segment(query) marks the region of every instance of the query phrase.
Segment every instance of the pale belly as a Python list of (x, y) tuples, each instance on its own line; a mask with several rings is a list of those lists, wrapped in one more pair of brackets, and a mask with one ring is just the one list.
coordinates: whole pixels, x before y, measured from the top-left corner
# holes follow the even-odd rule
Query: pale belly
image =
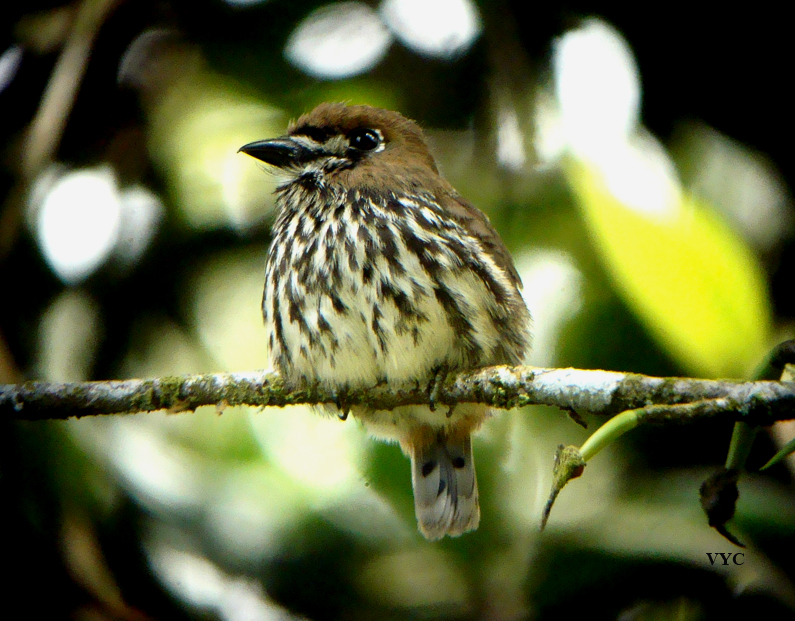
[[(308, 293), (303, 296), (304, 304), (301, 321), (290, 321), (289, 304), (280, 304), (284, 345), (291, 353), (292, 366), (285, 370), (289, 380), (318, 382), (333, 388), (341, 387), (358, 388), (385, 382), (396, 387), (420, 381), (427, 382), (442, 364), (452, 368), (460, 366), (461, 361), (455, 345), (455, 335), (442, 308), (427, 291), (417, 288), (408, 299), (416, 311), (414, 318), (404, 316), (392, 301), (380, 299), (376, 287), (349, 287), (336, 288), (333, 297), (319, 293)], [(273, 322), (266, 322), (266, 329), (274, 330)]]
[[(489, 313), (490, 294), (485, 285), (474, 273), (452, 265), (441, 275), (432, 276), (423, 270), (416, 257), (407, 252), (400, 252), (401, 271), (397, 271), (382, 255), (369, 260), (360, 247), (353, 247), (355, 270), (338, 269), (336, 275), (328, 265), (347, 266), (350, 260), (340, 248), (315, 252), (311, 277), (301, 277), (301, 269), (292, 269), (275, 283), (267, 278), (264, 305), (266, 328), (272, 333), (277, 332), (281, 338), (273, 339), (271, 354), (274, 365), (290, 382), (319, 382), (330, 387), (365, 387), (384, 382), (396, 387), (418, 381), (426, 382), (441, 365), (453, 371), (494, 362), (492, 352), (499, 341), (498, 327)], [(470, 341), (466, 343), (448, 310), (453, 305), (461, 321), (466, 321), (470, 334), (476, 335), (478, 353), (473, 355)], [(447, 308), (440, 300), (443, 292)]]

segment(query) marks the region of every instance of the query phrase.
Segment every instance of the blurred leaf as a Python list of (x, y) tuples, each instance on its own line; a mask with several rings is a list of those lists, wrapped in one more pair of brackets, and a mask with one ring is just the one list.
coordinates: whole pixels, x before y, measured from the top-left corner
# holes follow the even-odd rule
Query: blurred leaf
[(249, 95), (236, 83), (207, 71), (186, 71), (184, 76), (174, 82), (153, 108), (151, 115), (150, 147), (154, 160), (164, 172), (181, 213), (192, 227), (207, 230), (231, 225), (238, 230), (246, 230), (262, 220), (272, 209), (276, 177), (263, 173), (262, 167), (237, 152), (239, 147), (254, 140), (281, 135), (286, 124), (281, 111)]
[(795, 438), (793, 438), (780, 450), (763, 466), (759, 470), (765, 470), (777, 464), (782, 461), (788, 456), (795, 453)]
[(624, 205), (609, 192), (604, 181), (596, 172), (582, 164), (570, 162), (567, 171), (595, 245), (622, 296), (670, 355), (692, 374), (709, 377), (741, 377), (762, 357), (770, 331), (771, 312), (762, 268), (747, 247), (704, 203), (684, 194), (678, 212), (666, 219), (639, 212)]

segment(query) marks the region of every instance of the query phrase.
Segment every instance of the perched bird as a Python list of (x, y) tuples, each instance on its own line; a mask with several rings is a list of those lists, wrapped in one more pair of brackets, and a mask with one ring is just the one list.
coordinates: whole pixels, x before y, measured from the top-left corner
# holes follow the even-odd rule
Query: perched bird
[[(277, 189), (277, 215), (266, 264), (263, 312), (269, 339), (270, 358), (289, 388), (318, 383), (342, 398), (346, 391), (383, 384), (396, 388), (428, 385), (430, 390), (448, 373), (491, 365), (521, 363), (530, 343), (530, 315), (520, 293), (521, 281), (508, 251), (485, 215), (459, 195), (440, 174), (418, 125), (395, 112), (366, 106), (325, 103), (291, 123), (286, 136), (247, 144), (239, 150), (283, 171), (286, 180)], [(398, 442), (411, 461), (415, 508), (420, 531), (429, 539), (460, 535), (478, 527), (480, 514), (471, 435), (490, 414), (481, 404), (459, 404), (452, 409), (413, 405), (380, 412), (354, 405), (349, 411), (376, 436)]]

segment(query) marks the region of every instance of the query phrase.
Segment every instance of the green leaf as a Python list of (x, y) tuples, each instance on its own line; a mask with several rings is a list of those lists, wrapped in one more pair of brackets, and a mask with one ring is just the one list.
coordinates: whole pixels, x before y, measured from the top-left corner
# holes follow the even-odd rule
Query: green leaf
[(566, 171), (595, 246), (619, 293), (659, 343), (690, 374), (708, 377), (744, 377), (765, 353), (770, 332), (771, 312), (762, 268), (747, 246), (705, 203), (683, 193), (678, 205), (665, 214), (648, 214), (623, 204), (610, 192), (599, 170), (579, 162), (570, 161)]
[(788, 456), (793, 453), (795, 453), (795, 438), (793, 438), (780, 450), (763, 466), (759, 469), (763, 471), (777, 464), (783, 460)]

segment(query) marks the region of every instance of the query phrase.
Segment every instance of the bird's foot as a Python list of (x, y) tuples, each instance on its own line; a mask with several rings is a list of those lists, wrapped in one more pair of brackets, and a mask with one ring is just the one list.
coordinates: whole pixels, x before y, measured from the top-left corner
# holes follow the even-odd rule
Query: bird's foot
[(348, 394), (347, 387), (344, 386), (340, 388), (332, 390), (332, 397), (337, 408), (338, 412), (338, 418), (342, 421), (346, 420), (350, 412), (350, 405), (347, 400)]
[[(435, 369), (428, 386), (429, 396), (429, 406), (431, 411), (435, 411), (442, 387), (449, 371), (446, 365), (441, 365)], [(452, 407), (448, 413), (449, 418), (452, 414)]]

